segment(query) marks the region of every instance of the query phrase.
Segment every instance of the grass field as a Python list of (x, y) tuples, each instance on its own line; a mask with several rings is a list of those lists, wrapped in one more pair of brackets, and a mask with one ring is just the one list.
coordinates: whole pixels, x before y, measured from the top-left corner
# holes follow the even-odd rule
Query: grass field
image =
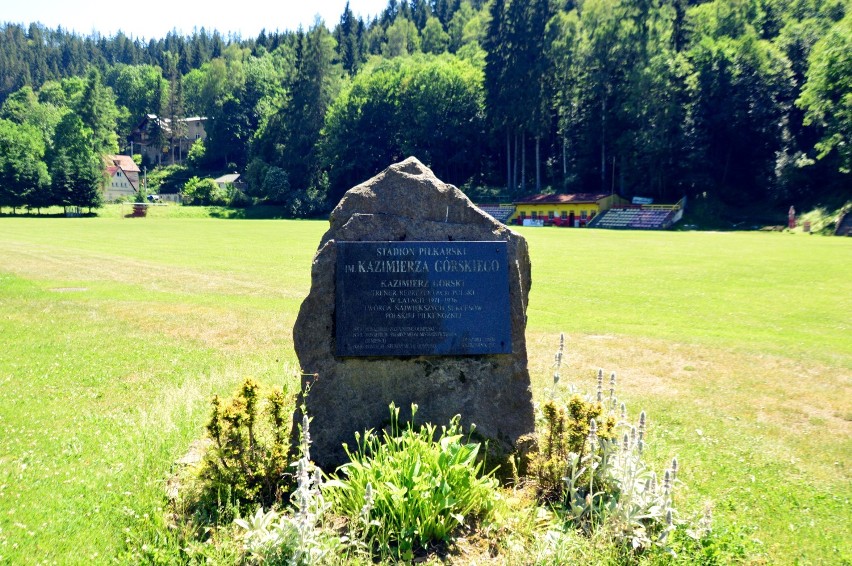
[[(291, 333), (299, 304), (308, 291), (311, 259), (326, 222), (152, 217), (127, 220), (114, 213), (110, 218), (1, 218), (0, 227), (0, 563), (102, 563), (125, 560), (127, 548), (157, 540), (165, 482), (174, 462), (203, 431), (210, 396), (230, 393), (245, 375), (276, 383), (295, 383), (296, 364)], [(698, 513), (711, 502), (719, 529), (736, 530), (752, 541), (756, 562), (814, 564), (851, 563), (852, 551), (850, 466), (852, 462), (852, 336), (852, 243), (847, 239), (775, 233), (644, 233), (525, 228), (534, 265), (527, 337), (535, 392), (539, 399), (550, 385), (549, 365), (561, 331), (568, 337), (568, 369), (562, 376), (590, 390), (596, 368), (618, 372), (620, 396), (633, 412), (649, 411), (652, 457), (661, 462), (677, 454), (687, 487), (680, 510)]]

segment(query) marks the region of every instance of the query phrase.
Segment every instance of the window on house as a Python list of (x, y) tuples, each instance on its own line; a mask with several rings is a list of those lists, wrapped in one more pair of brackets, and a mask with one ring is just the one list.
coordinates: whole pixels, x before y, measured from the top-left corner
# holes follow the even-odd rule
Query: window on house
[(563, 219), (567, 219), (568, 215), (567, 211), (566, 210), (562, 210), (564, 211), (561, 211), (561, 218)]
[(549, 220), (553, 220), (555, 215), (554, 211), (548, 211), (548, 218)]
[(537, 219), (538, 215), (539, 214), (535, 211), (532, 211), (532, 218), (533, 220)]
[(584, 210), (582, 210), (581, 213), (581, 219), (586, 219), (588, 215), (588, 211)]
[(525, 211), (521, 211), (519, 214), (520, 218), (523, 219), (526, 217), (526, 213)]

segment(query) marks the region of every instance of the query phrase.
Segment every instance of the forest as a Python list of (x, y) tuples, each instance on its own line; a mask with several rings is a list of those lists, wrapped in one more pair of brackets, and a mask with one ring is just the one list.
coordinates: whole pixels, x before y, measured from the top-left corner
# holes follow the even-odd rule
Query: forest
[(612, 192), (673, 202), (685, 196), (725, 206), (778, 208), (849, 199), (852, 189), (852, 1), (842, 0), (389, 0), (384, 12), (367, 22), (347, 6), (337, 22), (316, 21), (308, 30), (263, 31), (254, 39), (202, 29), (145, 41), (120, 32), (110, 38), (11, 22), (0, 25), (0, 207), (98, 206), (103, 154), (130, 152), (126, 137), (147, 113), (178, 123), (181, 117), (206, 116), (207, 141), (196, 142), (182, 166), (169, 165), (178, 130), (154, 132), (166, 158), (146, 168), (179, 171), (185, 179), (239, 170), (248, 184), (239, 201), (283, 205), (290, 216), (307, 216), (331, 209), (347, 189), (411, 154), (474, 198), (505, 201), (536, 192)]

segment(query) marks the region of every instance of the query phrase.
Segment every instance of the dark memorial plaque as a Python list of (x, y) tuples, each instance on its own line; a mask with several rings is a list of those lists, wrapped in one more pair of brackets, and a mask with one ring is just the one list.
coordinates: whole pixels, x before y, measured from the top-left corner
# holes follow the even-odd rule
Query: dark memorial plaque
[(509, 304), (509, 285), (506, 242), (465, 242), (337, 242), (335, 309), (336, 355), (341, 357), (382, 356), (512, 354)]

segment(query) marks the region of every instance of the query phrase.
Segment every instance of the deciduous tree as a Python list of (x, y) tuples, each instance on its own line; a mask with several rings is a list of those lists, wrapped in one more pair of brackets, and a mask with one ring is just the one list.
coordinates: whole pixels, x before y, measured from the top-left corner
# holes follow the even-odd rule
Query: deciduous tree
[(50, 180), (44, 159), (45, 147), (41, 134), (36, 128), (26, 123), (20, 124), (4, 119), (0, 119), (0, 207), (7, 206), (14, 209), (25, 205), (29, 205), (37, 208), (49, 205), (51, 200), (47, 192)]
[(391, 163), (413, 154), (432, 167), (441, 178), (456, 184), (463, 184), (480, 170), (481, 151), (484, 144), (484, 95), (481, 71), (467, 62), (450, 55), (435, 57), (422, 55), (415, 58), (399, 58), (366, 67), (354, 79), (352, 85), (341, 93), (329, 110), (324, 128), (323, 157), (330, 176), (332, 205), (351, 186), (372, 176)]
[(818, 157), (823, 158), (831, 152), (836, 151), (840, 159), (840, 170), (844, 173), (852, 173), (852, 12), (832, 27), (824, 37), (816, 43), (809, 58), (809, 67), (807, 73), (807, 81), (797, 104), (806, 111), (805, 123), (821, 126), (823, 133), (822, 138), (817, 144)]

